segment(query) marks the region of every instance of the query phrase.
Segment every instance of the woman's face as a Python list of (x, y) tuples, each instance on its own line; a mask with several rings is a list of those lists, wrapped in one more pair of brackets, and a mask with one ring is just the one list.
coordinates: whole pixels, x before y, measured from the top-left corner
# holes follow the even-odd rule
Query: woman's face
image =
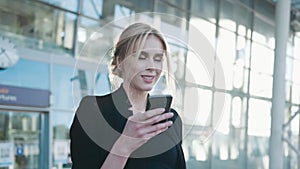
[(150, 35), (146, 40), (143, 48), (139, 49), (135, 49), (134, 53), (130, 55), (125, 57), (125, 58), (121, 63), (122, 77), (124, 81), (124, 85), (128, 85), (131, 88), (141, 91), (150, 91), (158, 80), (160, 76), (163, 64), (163, 60), (165, 56), (163, 46), (160, 40), (154, 35)]

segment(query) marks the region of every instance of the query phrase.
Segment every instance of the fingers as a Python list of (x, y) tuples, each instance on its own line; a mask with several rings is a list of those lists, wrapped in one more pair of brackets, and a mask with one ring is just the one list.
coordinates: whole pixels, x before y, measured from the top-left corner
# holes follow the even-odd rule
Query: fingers
[(165, 121), (167, 122), (159, 123), (158, 123), (154, 125), (152, 125), (148, 127), (144, 128), (139, 131), (142, 133), (146, 133), (144, 134), (146, 138), (149, 135), (147, 134), (151, 134), (151, 133), (156, 135), (168, 129), (173, 123), (172, 121)]
[(138, 121), (144, 121), (158, 115), (163, 113), (165, 110), (164, 108), (158, 108), (150, 110), (149, 110), (144, 113), (137, 113), (135, 114), (137, 122)]
[(151, 132), (151, 133), (146, 134), (144, 139), (148, 140), (152, 138), (153, 137), (154, 137), (159, 134), (164, 132), (169, 128), (167, 127), (165, 128)]
[(172, 112), (168, 112), (168, 113), (161, 114), (153, 117), (144, 121), (143, 123), (146, 124), (151, 124), (149, 125), (155, 124), (159, 122), (164, 121), (171, 118), (171, 116), (172, 118), (174, 114)]

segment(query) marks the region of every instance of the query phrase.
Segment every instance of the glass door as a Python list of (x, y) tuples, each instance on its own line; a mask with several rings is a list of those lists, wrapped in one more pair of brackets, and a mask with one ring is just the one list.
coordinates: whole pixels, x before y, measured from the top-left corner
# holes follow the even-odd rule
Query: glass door
[(41, 118), (42, 114), (38, 112), (24, 112), (10, 111), (0, 110), (0, 169), (39, 169), (40, 157), (41, 152), (40, 148), (41, 124)]

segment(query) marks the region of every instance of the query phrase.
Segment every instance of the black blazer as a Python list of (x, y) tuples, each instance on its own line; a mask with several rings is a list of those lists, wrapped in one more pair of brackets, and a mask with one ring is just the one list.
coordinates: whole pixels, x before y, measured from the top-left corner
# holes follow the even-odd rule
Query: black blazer
[[(114, 143), (118, 138), (122, 132), (127, 121), (127, 118), (132, 115), (132, 111), (128, 110), (131, 106), (123, 87), (121, 87), (113, 93), (103, 96), (87, 96), (82, 99), (80, 105), (77, 110), (70, 130), (71, 146), (72, 169), (100, 169)], [(186, 166), (181, 145), (182, 135), (182, 122), (176, 111), (172, 109), (174, 116), (172, 117), (173, 125), (166, 131), (154, 137), (130, 155), (124, 169), (186, 169)]]

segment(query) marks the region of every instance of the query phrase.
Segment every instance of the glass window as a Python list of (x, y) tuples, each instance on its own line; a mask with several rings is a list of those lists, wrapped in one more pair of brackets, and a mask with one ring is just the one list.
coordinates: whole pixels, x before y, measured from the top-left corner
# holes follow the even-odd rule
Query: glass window
[(49, 65), (46, 63), (34, 61), (23, 59), (21, 58), (15, 66), (14, 64), (14, 66), (4, 70), (0, 70), (0, 83), (4, 85), (10, 85), (15, 86), (32, 88), (39, 89), (49, 90)]
[(73, 110), (79, 103), (82, 97), (84, 97), (84, 96), (92, 93), (92, 90), (93, 84), (91, 80), (92, 75), (88, 75), (88, 73), (84, 71), (80, 70), (75, 70), (74, 68), (66, 66), (58, 65), (53, 65), (52, 88), (53, 98), (53, 102), (52, 107), (54, 108), (69, 109)]
[(196, 15), (204, 18), (212, 22), (216, 22), (216, 0), (192, 0), (191, 3), (191, 9), (192, 13)]
[(116, 4), (114, 10), (114, 18), (116, 19), (120, 19), (124, 17), (128, 16), (135, 13), (134, 11), (129, 8), (126, 7), (118, 4)]
[(231, 114), (232, 112), (231, 118), (232, 116), (232, 122), (231, 122), (233, 126), (237, 128), (241, 128), (243, 123), (242, 120), (243, 119), (242, 116), (243, 115), (242, 110), (242, 101), (240, 97), (234, 97), (232, 100), (232, 109)]
[(82, 12), (84, 15), (92, 17), (98, 19), (102, 15), (103, 1), (104, 0), (85, 0), (81, 2), (83, 3), (82, 6)]
[(186, 87), (184, 91), (184, 108), (182, 116), (183, 120), (185, 124), (196, 125), (207, 126), (212, 123), (211, 122), (210, 117), (211, 119), (210, 113), (211, 115), (211, 109), (212, 99), (211, 101), (212, 96), (212, 92), (211, 91), (198, 88), (190, 87)]
[(269, 75), (258, 73), (256, 73), (252, 71), (250, 75), (250, 94), (252, 95), (264, 97), (271, 98), (272, 96), (272, 90), (273, 78)]
[(219, 22), (220, 26), (224, 27), (231, 30), (232, 31), (238, 31), (238, 33), (244, 36), (246, 35), (246, 29), (252, 28), (251, 27), (251, 20), (252, 16), (251, 11), (247, 8), (242, 6), (237, 3), (232, 3), (228, 1), (220, 1), (220, 20)]
[(77, 80), (75, 76), (74, 75), (74, 69), (75, 68), (58, 65), (53, 65), (52, 80), (51, 78), (52, 84), (52, 90), (53, 96), (52, 107), (55, 108), (62, 108), (73, 109), (74, 107), (73, 103), (74, 95), (72, 92), (72, 81)]
[(249, 71), (250, 73), (249, 69), (244, 69), (244, 80), (243, 91), (244, 93), (248, 93), (248, 87), (249, 83), (248, 85), (249, 79)]
[(248, 128), (248, 134), (252, 136), (259, 136), (266, 137), (270, 136), (271, 118), (271, 102), (257, 99), (250, 98), (249, 103), (249, 109)]
[[(253, 70), (255, 72), (261, 73), (265, 73), (271, 75), (273, 74), (274, 60), (274, 52), (273, 50), (261, 45), (257, 44), (258, 43), (253, 43), (252, 46), (252, 55), (251, 60), (252, 58), (251, 66), (251, 70)], [(267, 63), (269, 64), (266, 64)]]
[(293, 77), (292, 79), (293, 83), (300, 84), (300, 78), (299, 74), (300, 70), (300, 60), (298, 60), (294, 59), (293, 62), (293, 66), (292, 71), (293, 69), (292, 73), (293, 71)]
[(189, 82), (202, 85), (208, 86), (212, 86), (212, 83), (213, 77), (208, 73), (208, 69), (213, 69), (210, 67), (206, 67), (209, 66), (214, 66), (212, 65), (206, 65), (203, 61), (201, 57), (208, 57), (206, 56), (200, 56), (191, 51), (190, 50), (187, 54), (186, 73), (186, 81)]
[(0, 139), (1, 159), (0, 168), (4, 169), (17, 168), (24, 168), (37, 169), (42, 168), (43, 164), (40, 164), (41, 158), (41, 154), (45, 154), (43, 148), (41, 148), (42, 142), (41, 133), (46, 132), (40, 129), (47, 126), (40, 126), (45, 123), (41, 121), (41, 114), (37, 112), (18, 112), (6, 111), (0, 110)]
[(110, 81), (109, 76), (107, 73), (100, 73), (100, 72), (96, 74), (95, 79), (95, 85), (94, 94), (97, 95), (104, 95), (110, 93), (111, 91)]
[[(248, 145), (247, 164), (247, 168), (251, 169), (264, 168), (269, 168), (269, 150), (268, 152), (269, 146), (269, 138), (267, 137), (261, 137), (253, 136), (249, 136), (248, 139)], [(244, 168), (246, 168), (245, 166)]]
[(235, 63), (240, 66), (244, 66), (248, 68), (250, 64), (250, 45), (251, 41), (242, 36), (237, 36), (236, 52), (235, 59)]
[[(181, 10), (170, 5), (163, 1), (153, 1), (155, 2), (154, 7), (154, 12), (164, 13), (169, 15), (173, 17), (170, 17), (166, 17), (162, 18), (162, 22), (168, 23), (174, 26), (178, 26), (180, 27), (182, 26), (181, 24), (183, 23), (179, 22), (178, 21), (178, 20), (181, 21), (181, 18), (186, 19), (187, 13)], [(180, 1), (180, 2), (176, 4), (180, 4), (188, 2), (186, 1)], [(185, 5), (183, 6), (179, 6), (179, 8), (184, 8), (185, 6)], [(176, 17), (173, 16), (178, 16)], [(177, 1), (179, 0), (175, 0)]]
[(293, 75), (293, 58), (289, 57), (286, 57), (286, 73), (285, 77), (287, 81), (292, 81)]
[[(222, 106), (224, 106), (222, 110), (224, 112), (218, 114), (214, 114), (214, 121), (217, 122), (217, 130), (218, 132), (223, 134), (228, 135), (230, 131), (229, 126), (230, 128), (230, 121), (231, 103), (231, 96), (228, 94), (216, 92), (215, 94), (215, 98), (220, 97), (220, 95), (225, 95), (225, 99), (223, 104)], [(214, 101), (214, 106), (220, 106), (222, 105), (220, 105), (216, 104), (216, 101)]]
[[(207, 40), (210, 44), (210, 46), (215, 47), (215, 40), (216, 28), (215, 24), (213, 24), (200, 18), (196, 17), (191, 17), (190, 20), (189, 25), (190, 23), (189, 36), (189, 43), (193, 42), (196, 43), (193, 45), (198, 46), (195, 44), (200, 44), (199, 43), (199, 37), (194, 35), (198, 34), (196, 33), (200, 33), (208, 39), (204, 39), (202, 39), (206, 41)], [(197, 30), (194, 30), (195, 29)]]
[(65, 9), (73, 11), (77, 11), (78, 1), (79, 0), (41, 0), (43, 1), (56, 6), (61, 7)]
[[(171, 4), (176, 6), (182, 9), (187, 9), (187, 1), (177, 0), (167, 0), (164, 2), (162, 3), (166, 3), (166, 6), (167, 5), (168, 5), (171, 7), (171, 5), (169, 5), (169, 4)], [(168, 13), (167, 11), (166, 13)], [(170, 3), (168, 4), (167, 3)]]
[(292, 87), (291, 91), (292, 89), (291, 95), (292, 93), (291, 99), (292, 97), (292, 103), (299, 104), (300, 102), (300, 85), (293, 84)]
[[(294, 39), (294, 46), (299, 46), (300, 44), (300, 33), (298, 33), (300, 32), (296, 33), (296, 35)], [(300, 59), (300, 52), (297, 47), (292, 48), (294, 49), (293, 54), (294, 52), (294, 56), (292, 56), (298, 59)]]
[(287, 101), (291, 102), (291, 97), (292, 83), (288, 81), (286, 83), (285, 89), (286, 88), (285, 90), (286, 94), (285, 92), (286, 97), (286, 101)]
[(265, 17), (270, 21), (275, 22), (275, 5), (270, 1), (254, 1), (254, 7), (255, 11), (259, 13), (261, 15)]
[(50, 152), (54, 153), (52, 155), (53, 158), (52, 167), (61, 168), (65, 168), (62, 166), (66, 166), (71, 164), (70, 157), (69, 158), (70, 152), (70, 146), (69, 133), (70, 127), (75, 113), (71, 112), (51, 111), (51, 121), (53, 133), (52, 151)]
[(233, 81), (233, 87), (237, 89), (239, 89), (243, 86), (244, 82), (244, 77), (245, 71), (243, 67), (241, 66), (236, 65), (234, 66)]
[[(49, 7), (40, 3), (36, 3), (29, 1), (25, 3), (22, 1), (6, 1), (6, 3), (1, 3), (0, 6), (0, 30), (3, 30), (9, 36), (13, 38), (17, 42), (18, 46), (23, 46), (39, 50), (64, 53), (71, 53), (73, 46), (73, 42), (75, 22), (76, 16), (73, 14)], [(4, 12), (3, 9), (7, 9)], [(14, 11), (18, 11), (17, 13)]]
[[(220, 29), (218, 46), (217, 47), (217, 56), (221, 63), (223, 70), (223, 72), (225, 76), (225, 80), (226, 84), (225, 89), (231, 90), (232, 89), (233, 73), (233, 66), (236, 54), (236, 37), (234, 33), (223, 29)], [(215, 77), (217, 80), (220, 76), (217, 72)], [(224, 88), (224, 86), (217, 86), (217, 84), (216, 83), (216, 87), (220, 88)]]
[(257, 42), (267, 46), (271, 48), (272, 49), (274, 49), (275, 45), (275, 28), (274, 24), (264, 20), (258, 16), (255, 15), (254, 19), (254, 23), (253, 37), (252, 35), (253, 40)]

